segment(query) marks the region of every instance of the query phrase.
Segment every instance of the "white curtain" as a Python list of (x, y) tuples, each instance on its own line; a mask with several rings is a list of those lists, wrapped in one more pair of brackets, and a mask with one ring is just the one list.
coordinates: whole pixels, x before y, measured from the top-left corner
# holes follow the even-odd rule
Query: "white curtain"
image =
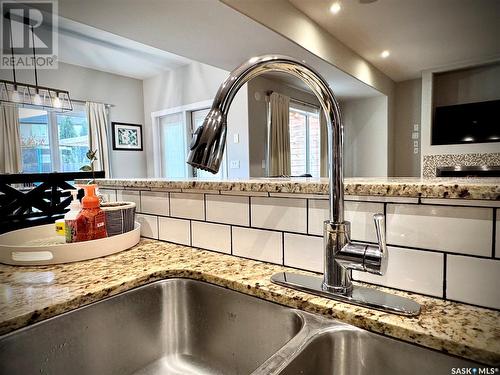
[(270, 148), (269, 152), (270, 156), (270, 176), (291, 175), (290, 137), (289, 126), (289, 106), (290, 98), (287, 96), (273, 92), (270, 96)]
[(328, 138), (326, 118), (324, 114), (323, 110), (320, 110), (320, 177), (328, 177)]
[(108, 128), (109, 130), (107, 111), (105, 105), (101, 103), (86, 102), (86, 109), (89, 127), (90, 129), (90, 148), (97, 151), (96, 155), (97, 159), (94, 166), (96, 171), (104, 170), (106, 177), (109, 177), (111, 173), (110, 167), (108, 147)]
[(22, 170), (21, 146), (20, 139), (20, 130), (18, 113), (18, 109), (16, 106), (0, 105), (0, 173), (20, 173)]

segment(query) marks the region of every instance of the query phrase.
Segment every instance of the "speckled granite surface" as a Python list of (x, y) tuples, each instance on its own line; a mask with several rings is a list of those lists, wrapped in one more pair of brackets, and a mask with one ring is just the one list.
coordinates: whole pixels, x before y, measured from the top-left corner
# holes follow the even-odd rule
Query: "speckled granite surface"
[[(350, 195), (358, 195), (404, 197), (441, 198), (477, 199), (488, 200), (500, 200), (500, 178), (492, 178), (384, 178), (346, 178), (344, 182), (345, 194)], [(97, 180), (100, 186), (120, 188), (167, 189), (192, 189), (230, 191), (300, 193), (313, 194), (328, 194), (328, 180), (309, 178), (277, 179), (255, 178), (247, 180), (198, 180), (194, 179), (184, 180), (146, 179), (107, 179)]]
[(287, 269), (279, 266), (152, 240), (144, 240), (133, 249), (103, 258), (63, 265), (36, 267), (17, 267), (0, 265), (0, 335), (61, 313), (150, 282), (170, 277), (183, 277), (202, 280), (292, 307), (320, 314), (376, 332), (496, 366), (500, 363), (500, 312), (403, 292), (391, 291), (396, 294), (410, 297), (422, 305), (422, 312), (419, 317), (411, 318), (380, 312), (333, 301), (274, 285), (270, 281), (270, 275)]

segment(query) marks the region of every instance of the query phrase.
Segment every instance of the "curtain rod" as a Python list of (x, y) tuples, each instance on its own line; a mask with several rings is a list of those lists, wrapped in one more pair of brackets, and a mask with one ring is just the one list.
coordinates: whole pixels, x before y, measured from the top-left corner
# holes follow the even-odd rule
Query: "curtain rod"
[(76, 99), (71, 99), (72, 102), (75, 102), (85, 104), (87, 102), (92, 102), (100, 104), (104, 104), (106, 108), (107, 107), (115, 107), (115, 105), (113, 104), (104, 103), (100, 102), (96, 102), (89, 100), (88, 101)]
[[(311, 103), (297, 99), (290, 97), (290, 101), (296, 102), (296, 103), (312, 107), (316, 109), (320, 110), (320, 106), (316, 104)], [(266, 91), (266, 96), (270, 96), (274, 91), (270, 90), (268, 91)]]

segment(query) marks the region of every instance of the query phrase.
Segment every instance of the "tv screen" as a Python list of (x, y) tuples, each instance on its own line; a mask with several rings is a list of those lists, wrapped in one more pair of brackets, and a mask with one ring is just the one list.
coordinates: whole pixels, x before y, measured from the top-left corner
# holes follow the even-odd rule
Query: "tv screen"
[(500, 142), (500, 100), (489, 101), (449, 106), (441, 106), (435, 108), (432, 130), (432, 145), (459, 144), (494, 142)]

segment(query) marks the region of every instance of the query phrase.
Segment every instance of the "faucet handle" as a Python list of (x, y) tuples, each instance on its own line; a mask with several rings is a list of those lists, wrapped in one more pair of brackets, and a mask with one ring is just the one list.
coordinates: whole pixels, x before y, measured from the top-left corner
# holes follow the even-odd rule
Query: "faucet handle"
[(386, 242), (386, 231), (385, 218), (384, 214), (378, 213), (373, 216), (377, 238), (378, 246), (368, 246), (365, 253), (364, 267), (367, 272), (373, 273), (381, 275), (385, 274), (387, 268), (388, 262), (388, 250)]

